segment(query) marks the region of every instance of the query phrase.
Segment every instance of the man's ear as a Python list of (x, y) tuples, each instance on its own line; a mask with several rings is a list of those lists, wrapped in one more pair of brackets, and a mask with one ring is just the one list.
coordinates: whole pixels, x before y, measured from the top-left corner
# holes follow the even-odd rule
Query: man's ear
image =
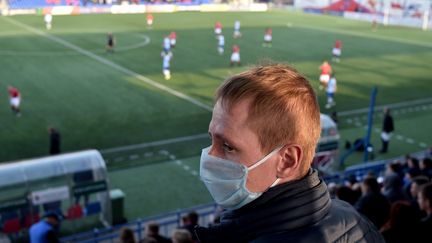
[(290, 145), (286, 145), (280, 150), (279, 154), (281, 158), (277, 165), (277, 177), (283, 179), (294, 179), (298, 178), (299, 174), (300, 174), (301, 162), (303, 158), (303, 151), (301, 147), (299, 145), (295, 144), (288, 144)]

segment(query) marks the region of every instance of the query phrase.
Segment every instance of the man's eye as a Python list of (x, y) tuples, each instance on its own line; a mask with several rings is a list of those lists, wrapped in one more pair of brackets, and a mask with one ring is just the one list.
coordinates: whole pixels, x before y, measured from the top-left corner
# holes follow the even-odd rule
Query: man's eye
[(233, 152), (234, 150), (234, 148), (225, 143), (223, 145), (223, 149), (227, 152)]

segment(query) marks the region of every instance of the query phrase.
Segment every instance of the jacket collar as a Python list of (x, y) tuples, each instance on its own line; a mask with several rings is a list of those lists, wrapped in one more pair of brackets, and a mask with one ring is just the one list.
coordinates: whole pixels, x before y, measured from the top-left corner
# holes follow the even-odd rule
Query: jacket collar
[(263, 193), (259, 198), (239, 209), (232, 211), (227, 211), (223, 213), (220, 224), (206, 229), (201, 228), (197, 229), (197, 236), (204, 242), (241, 242), (248, 241), (262, 235), (293, 230), (311, 225), (319, 221), (326, 216), (329, 210), (331, 201), (325, 183), (318, 176), (318, 172), (311, 169), (307, 175), (303, 178), (298, 180), (285, 183), (274, 187)]

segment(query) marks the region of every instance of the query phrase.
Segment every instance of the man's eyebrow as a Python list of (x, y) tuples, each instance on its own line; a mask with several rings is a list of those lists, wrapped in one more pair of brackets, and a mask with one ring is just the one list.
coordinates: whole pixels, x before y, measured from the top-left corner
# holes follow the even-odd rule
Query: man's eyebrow
[(229, 145), (237, 148), (237, 146), (238, 148), (237, 143), (233, 142), (233, 140), (232, 140), (228, 137), (223, 134), (218, 133), (214, 133), (210, 136), (213, 136), (221, 140), (226, 141)]

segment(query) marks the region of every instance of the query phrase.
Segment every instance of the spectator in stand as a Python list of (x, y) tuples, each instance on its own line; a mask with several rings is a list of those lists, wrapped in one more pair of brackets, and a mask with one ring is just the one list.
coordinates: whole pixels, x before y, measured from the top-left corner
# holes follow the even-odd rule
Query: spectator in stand
[(419, 218), (415, 208), (407, 201), (397, 201), (392, 204), (389, 219), (386, 223), (380, 230), (386, 242), (387, 243), (393, 243), (416, 242), (421, 242), (419, 226), (420, 218)]
[(357, 202), (358, 198), (356, 192), (351, 189), (350, 187), (345, 186), (341, 186), (336, 189), (336, 198), (347, 202), (353, 205)]
[(392, 133), (395, 129), (394, 130), (394, 125), (393, 118), (390, 113), (390, 109), (386, 107), (384, 109), (384, 114), (383, 125), (381, 135), (382, 147), (380, 151), (378, 152), (383, 153), (387, 153), (390, 139), (392, 135)]
[(381, 194), (379, 185), (376, 179), (372, 177), (368, 177), (363, 180), (362, 185), (362, 195), (359, 199), (355, 206), (358, 211), (369, 219), (378, 229), (381, 228), (388, 219), (389, 215), (390, 208), (390, 204), (386, 197)]
[(417, 158), (413, 157), (412, 158), (411, 156), (406, 159), (406, 163), (408, 168), (416, 169), (420, 170), (419, 161)]
[(277, 64), (253, 68), (229, 78), (221, 84), (216, 94), (216, 102), (209, 128), (212, 145), (202, 150), (200, 162), (200, 176), (216, 203), (226, 209), (221, 216), (221, 223), (207, 228), (198, 227), (194, 230), (200, 242), (324, 242), (333, 242), (339, 240), (346, 242), (385, 242), (377, 229), (346, 202), (330, 198), (326, 184), (318, 175), (318, 171), (311, 167), (321, 130), (319, 105), (314, 91), (307, 79), (292, 67)]
[(30, 228), (29, 233), (30, 239), (30, 243), (38, 243), (45, 242), (54, 243), (59, 242), (57, 234), (58, 232), (58, 228), (60, 224), (62, 215), (61, 217), (57, 212), (47, 212), (42, 220), (37, 223), (32, 225)]
[(126, 227), (125, 227), (121, 229), (121, 232), (120, 237), (121, 243), (134, 243), (136, 242), (135, 238), (134, 231)]
[(354, 174), (350, 174), (352, 175), (349, 175), (346, 181), (344, 182), (345, 186), (349, 187), (354, 193), (355, 194), (357, 199), (362, 195), (361, 188), (361, 183), (359, 182)]
[(172, 242), (175, 243), (194, 243), (191, 233), (188, 230), (184, 229), (175, 229), (172, 235)]
[(418, 169), (413, 168), (409, 168), (405, 173), (404, 179), (403, 182), (403, 193), (405, 196), (405, 198), (411, 200), (412, 198), (412, 194), (411, 196), (410, 190), (413, 178), (414, 178), (421, 175), (420, 170)]
[(399, 162), (394, 162), (387, 164), (384, 178), (382, 191), (384, 196), (388, 199), (390, 203), (392, 203), (399, 200), (407, 200), (407, 199), (403, 192), (402, 188), (403, 184), (401, 175), (402, 171), (401, 166)]
[(171, 243), (171, 240), (167, 238), (160, 235), (159, 232), (159, 224), (155, 222), (150, 222), (147, 226), (145, 238), (140, 242), (143, 243), (149, 243), (153, 242), (160, 243)]
[(410, 201), (413, 206), (417, 209), (417, 211), (421, 218), (425, 217), (427, 215), (422, 211), (420, 209), (420, 207), (418, 203), (418, 192), (419, 192), (422, 185), (426, 184), (430, 181), (428, 177), (424, 176), (418, 176), (414, 178), (413, 177), (410, 189), (411, 199)]
[(427, 216), (421, 219), (420, 226), (422, 233), (423, 239), (422, 237), (423, 242), (432, 242), (432, 236), (431, 232), (432, 226), (432, 183), (430, 182), (421, 186), (419, 193), (418, 191), (418, 203), (420, 207), (420, 209), (424, 211), (425, 212)]
[(21, 100), (21, 94), (17, 88), (12, 86), (8, 86), (8, 89), (10, 101), (10, 105), (12, 110), (18, 118), (19, 117), (21, 116), (20, 106)]
[(179, 228), (188, 230), (191, 234), (192, 238), (194, 242), (197, 242), (197, 239), (194, 232), (194, 228), (199, 225), (198, 224), (199, 215), (194, 211), (190, 212), (189, 212), (184, 219), (184, 223), (182, 227)]
[(425, 158), (421, 160), (420, 165), (421, 173), (426, 176), (430, 179), (432, 179), (432, 159), (430, 158)]

